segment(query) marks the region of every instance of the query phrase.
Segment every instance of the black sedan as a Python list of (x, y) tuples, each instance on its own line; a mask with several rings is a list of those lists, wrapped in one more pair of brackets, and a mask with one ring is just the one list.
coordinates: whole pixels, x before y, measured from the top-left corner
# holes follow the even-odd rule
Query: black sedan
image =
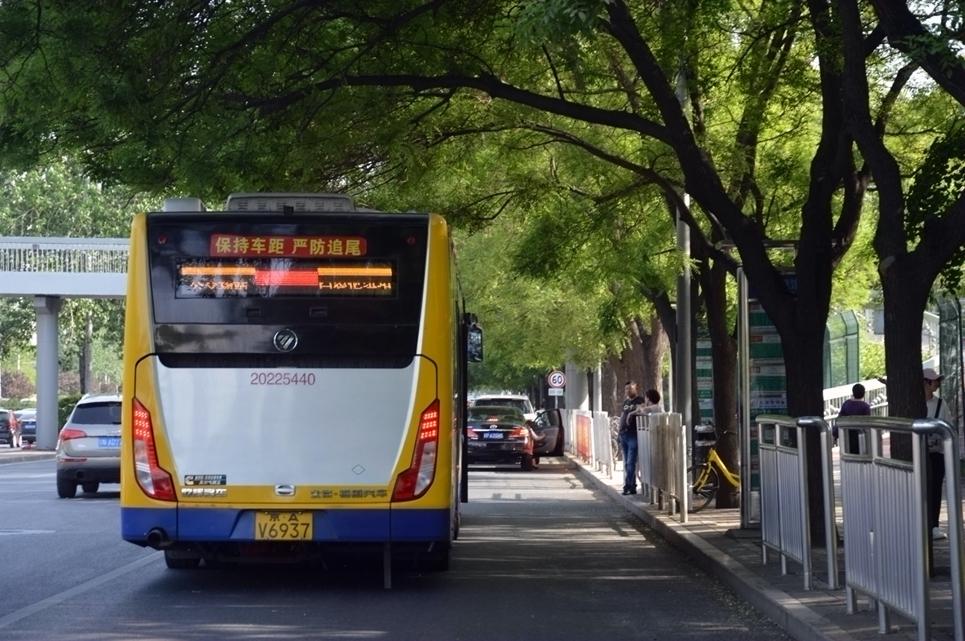
[(535, 433), (520, 409), (506, 406), (469, 407), (467, 421), (468, 456), (469, 462), (518, 463), (524, 471), (534, 470), (534, 447), (539, 437)]

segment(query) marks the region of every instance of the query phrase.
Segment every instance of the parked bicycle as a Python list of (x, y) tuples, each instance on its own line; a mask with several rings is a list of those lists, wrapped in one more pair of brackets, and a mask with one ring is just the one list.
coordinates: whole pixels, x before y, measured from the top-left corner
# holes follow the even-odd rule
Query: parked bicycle
[(717, 452), (715, 439), (710, 446), (704, 461), (691, 467), (688, 471), (688, 478), (692, 479), (691, 484), (691, 491), (689, 499), (690, 511), (698, 512), (708, 506), (715, 498), (722, 479), (736, 490), (740, 490), (740, 476), (730, 470)]

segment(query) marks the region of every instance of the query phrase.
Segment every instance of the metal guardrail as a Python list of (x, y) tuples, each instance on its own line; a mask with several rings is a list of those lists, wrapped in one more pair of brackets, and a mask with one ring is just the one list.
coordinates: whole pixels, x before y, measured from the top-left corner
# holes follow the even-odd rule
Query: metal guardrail
[(592, 467), (612, 477), (615, 468), (613, 454), (611, 447), (610, 420), (609, 414), (605, 412), (592, 412), (585, 410), (564, 410), (561, 413), (564, 430), (564, 448)]
[[(889, 608), (916, 621), (918, 641), (924, 641), (929, 637), (930, 615), (927, 542), (930, 535), (926, 511), (925, 461), (927, 454), (926, 436), (938, 433), (942, 438), (946, 471), (945, 488), (948, 514), (954, 639), (963, 641), (963, 609), (962, 526), (958, 435), (955, 429), (943, 421), (874, 417), (841, 417), (837, 422), (841, 435), (841, 481), (844, 522), (845, 570), (848, 614), (857, 611), (857, 592), (866, 594), (877, 602), (880, 633), (890, 631)], [(884, 440), (895, 432), (912, 434), (912, 462), (892, 458)], [(865, 439), (848, 439), (850, 431), (863, 432)], [(852, 449), (857, 441), (858, 451)]]
[(654, 465), (651, 461), (651, 431), (649, 425), (644, 416), (636, 416), (638, 455), (638, 466), (642, 492), (643, 496), (652, 504), (657, 502), (658, 487), (654, 470)]
[(664, 508), (664, 499), (668, 499), (667, 509), (672, 513), (677, 513), (681, 523), (688, 523), (690, 484), (687, 478), (688, 459), (686, 427), (682, 424), (682, 415), (678, 413), (659, 413), (637, 416), (638, 442), (639, 449), (641, 432), (645, 432), (647, 458), (639, 457), (639, 464), (649, 478), (650, 482), (649, 490), (651, 503), (656, 502)]
[(787, 575), (787, 558), (802, 564), (804, 590), (812, 589), (812, 564), (807, 461), (808, 457), (806, 429), (820, 429), (821, 457), (825, 508), (823, 521), (828, 554), (828, 583), (831, 590), (838, 587), (836, 535), (834, 529), (834, 504), (831, 453), (831, 436), (827, 425), (821, 418), (808, 418), (796, 419), (781, 415), (761, 415), (757, 417), (761, 483), (761, 535), (763, 564), (768, 563), (768, 549), (780, 553), (782, 575)]
[(594, 465), (596, 470), (602, 472), (608, 476), (612, 477), (614, 469), (613, 452), (610, 446), (610, 426), (609, 415), (605, 412), (594, 411), (592, 415), (594, 454)]
[(0, 242), (0, 272), (104, 273), (124, 274), (127, 270), (129, 240), (125, 238), (51, 238), (29, 237), (1, 237)]

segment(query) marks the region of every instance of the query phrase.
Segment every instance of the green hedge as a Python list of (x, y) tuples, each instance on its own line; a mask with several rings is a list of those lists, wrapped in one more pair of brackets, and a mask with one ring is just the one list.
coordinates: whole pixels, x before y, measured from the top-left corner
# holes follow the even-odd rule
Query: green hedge
[(58, 405), (58, 431), (65, 424), (68, 417), (74, 406), (82, 396), (80, 395), (71, 395), (69, 396), (60, 397)]

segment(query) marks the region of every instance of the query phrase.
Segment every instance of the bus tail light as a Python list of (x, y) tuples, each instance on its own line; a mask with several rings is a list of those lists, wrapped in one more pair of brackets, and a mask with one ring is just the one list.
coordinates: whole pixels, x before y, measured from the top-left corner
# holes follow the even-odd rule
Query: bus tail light
[(436, 463), (440, 428), (439, 401), (435, 399), (422, 413), (420, 419), (417, 442), (410, 467), (401, 473), (397, 478), (392, 497), (393, 501), (402, 501), (413, 500), (424, 494), (433, 481)]
[(175, 501), (174, 485), (171, 475), (159, 465), (156, 450), (152, 422), (150, 414), (147, 410), (137, 399), (133, 399), (133, 446), (136, 476), (138, 483), (147, 496), (160, 500)]

